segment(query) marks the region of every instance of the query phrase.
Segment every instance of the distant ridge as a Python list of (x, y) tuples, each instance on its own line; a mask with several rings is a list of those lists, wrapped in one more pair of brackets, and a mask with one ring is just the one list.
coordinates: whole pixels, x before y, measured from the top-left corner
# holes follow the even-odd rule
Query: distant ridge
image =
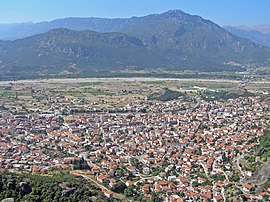
[(254, 68), (262, 66), (269, 66), (270, 60), (270, 49), (254, 43), (248, 40), (236, 36), (212, 22), (195, 15), (190, 15), (178, 10), (171, 10), (161, 14), (153, 14), (143, 17), (135, 17), (124, 19), (82, 18), (69, 18), (40, 23), (23, 25), (19, 28), (14, 26), (12, 31), (16, 30), (17, 34), (25, 35), (38, 34), (26, 38), (13, 41), (0, 41), (0, 66), (2, 75), (38, 74), (82, 74), (87, 71), (113, 71), (123, 69), (154, 69), (159, 68), (167, 70), (224, 71), (241, 71), (247, 68)]
[(261, 25), (259, 26), (251, 26), (253, 27), (247, 26), (235, 26), (237, 27), (229, 26), (225, 26), (224, 28), (233, 34), (234, 34), (240, 37), (246, 38), (254, 42), (267, 47), (270, 47), (270, 25)]

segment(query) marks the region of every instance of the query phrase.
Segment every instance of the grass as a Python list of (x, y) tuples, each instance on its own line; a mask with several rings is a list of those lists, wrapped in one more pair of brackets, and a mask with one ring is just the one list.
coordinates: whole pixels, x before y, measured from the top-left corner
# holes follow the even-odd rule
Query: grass
[(146, 81), (142, 83), (145, 83), (143, 84), (152, 85), (159, 85), (164, 84), (164, 81)]
[(260, 88), (260, 90), (270, 92), (270, 88)]
[(228, 91), (223, 91), (213, 92), (208, 90), (206, 91), (205, 91), (203, 96), (204, 96), (205, 99), (210, 100), (227, 100), (233, 98), (244, 97), (253, 96), (253, 93), (248, 92), (238, 93), (240, 94)]
[(100, 95), (104, 95), (107, 93), (101, 90), (97, 90), (89, 88), (88, 88), (84, 90), (84, 93), (89, 93), (95, 96)]
[(182, 93), (177, 91), (174, 91), (167, 89), (162, 93), (161, 94), (159, 93), (154, 93), (148, 96), (148, 99), (151, 100), (169, 101), (170, 100), (176, 99), (181, 96), (186, 96), (186, 95)]
[(104, 84), (101, 82), (79, 82), (81, 83), (77, 83), (82, 87), (94, 86), (98, 86)]
[[(0, 96), (7, 97), (16, 97), (16, 92), (14, 92), (2, 91), (1, 93), (0, 91)], [(22, 94), (21, 93), (17, 93), (17, 96), (21, 96)]]
[(63, 91), (59, 92), (61, 95), (66, 96), (79, 97), (83, 97), (83, 93), (78, 91)]

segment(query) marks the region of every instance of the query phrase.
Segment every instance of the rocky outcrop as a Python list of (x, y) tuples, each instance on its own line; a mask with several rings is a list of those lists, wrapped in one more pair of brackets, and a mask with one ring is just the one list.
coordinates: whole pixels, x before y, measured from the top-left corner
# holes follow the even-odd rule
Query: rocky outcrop
[(2, 189), (3, 184), (2, 180), (1, 175), (0, 176), (0, 192)]
[(8, 179), (7, 183), (7, 187), (10, 189), (15, 190), (16, 186), (16, 180), (12, 177), (9, 179)]
[(258, 185), (260, 185), (266, 183), (268, 181), (270, 181), (270, 165), (269, 163), (265, 163), (262, 167), (256, 170), (252, 177), (247, 178), (242, 180), (242, 183), (252, 183)]
[(7, 198), (5, 199), (4, 199), (0, 202), (14, 202), (15, 201), (14, 198)]
[(32, 188), (30, 184), (28, 183), (30, 182), (20, 182), (19, 184), (21, 188), (21, 195), (26, 195), (32, 192)]
[(67, 189), (62, 191), (62, 197), (67, 197), (75, 192), (76, 188), (72, 187), (74, 188), (67, 188)]

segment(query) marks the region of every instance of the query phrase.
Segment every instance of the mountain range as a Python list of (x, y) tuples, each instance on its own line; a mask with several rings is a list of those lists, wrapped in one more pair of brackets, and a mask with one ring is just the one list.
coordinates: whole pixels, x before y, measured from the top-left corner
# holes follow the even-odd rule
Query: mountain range
[(249, 39), (250, 40), (261, 45), (265, 46), (270, 47), (270, 25), (262, 25), (258, 26), (235, 26), (237, 27), (229, 26), (225, 26), (224, 28), (230, 32), (240, 37)]
[(95, 71), (127, 69), (154, 69), (159, 68), (169, 70), (227, 71), (237, 71), (252, 67), (269, 66), (270, 62), (270, 49), (234, 35), (216, 24), (199, 16), (187, 14), (179, 10), (171, 10), (161, 14), (154, 14), (142, 17), (135, 17), (124, 19), (82, 18), (69, 18), (34, 24), (30, 23), (6, 26), (0, 26), (0, 34), (3, 39), (5, 34), (11, 38), (21, 38), (16, 40), (0, 41), (0, 75), (41, 74), (82, 74), (87, 71)]

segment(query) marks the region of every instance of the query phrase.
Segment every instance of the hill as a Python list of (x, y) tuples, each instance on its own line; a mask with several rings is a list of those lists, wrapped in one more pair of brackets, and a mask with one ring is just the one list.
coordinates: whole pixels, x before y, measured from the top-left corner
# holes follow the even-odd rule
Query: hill
[(1, 173), (0, 176), (0, 201), (7, 199), (11, 199), (8, 201), (63, 201), (67, 201), (71, 202), (76, 201), (109, 201), (103, 193), (101, 189), (81, 178), (78, 178), (72, 175), (65, 171), (56, 173), (52, 173), (55, 175), (41, 175), (15, 172), (13, 173), (9, 172)]
[(147, 67), (149, 62), (154, 61), (155, 58), (151, 56), (149, 51), (145, 47), (140, 39), (126, 34), (118, 33), (107, 33), (103, 34), (90, 31), (82, 31), (78, 32), (66, 29), (60, 28), (46, 33), (23, 39), (10, 42), (4, 42), (0, 43), (0, 59), (2, 62), (2, 69), (7, 72), (20, 74), (21, 73), (27, 74), (31, 73), (48, 74), (58, 74), (64, 71), (68, 73), (80, 73), (86, 69), (89, 70), (96, 70), (100, 68), (103, 70), (109, 69), (132, 68), (135, 66), (138, 68)]

